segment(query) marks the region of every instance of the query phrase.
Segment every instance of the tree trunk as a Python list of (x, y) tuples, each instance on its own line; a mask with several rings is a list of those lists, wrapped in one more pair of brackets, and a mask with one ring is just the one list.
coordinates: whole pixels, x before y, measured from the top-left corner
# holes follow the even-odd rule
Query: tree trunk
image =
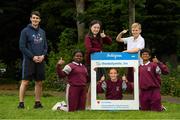
[[(135, 21), (135, 0), (129, 0), (129, 30), (131, 27), (131, 26)], [(131, 30), (128, 31), (130, 32)]]
[(170, 61), (172, 65), (173, 69), (177, 69), (178, 64), (177, 55), (175, 54), (171, 54), (170, 57)]
[[(82, 39), (83, 41), (84, 35), (84, 30), (85, 24), (83, 23), (78, 19), (77, 19), (77, 23), (75, 24), (77, 24), (78, 36), (78, 41), (79, 43)], [(76, 0), (76, 6), (77, 14), (77, 18), (80, 17), (78, 16), (84, 12), (85, 0)]]

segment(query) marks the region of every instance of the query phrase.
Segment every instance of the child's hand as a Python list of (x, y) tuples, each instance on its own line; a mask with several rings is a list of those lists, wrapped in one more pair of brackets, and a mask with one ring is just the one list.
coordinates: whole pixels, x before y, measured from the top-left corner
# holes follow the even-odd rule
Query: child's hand
[(156, 56), (151, 60), (155, 63), (158, 63), (159, 61), (156, 57)]
[(105, 76), (103, 75), (100, 80), (99, 82), (101, 82), (105, 80)]
[(61, 58), (63, 57), (61, 57), (57, 64), (61, 65), (65, 63), (65, 61)]
[(122, 77), (122, 79), (123, 81), (128, 82), (127, 78), (124, 74)]
[(104, 29), (102, 33), (100, 33), (100, 35), (102, 38), (106, 37), (105, 32), (104, 34)]
[(120, 33), (124, 34), (127, 33), (128, 29), (124, 30)]

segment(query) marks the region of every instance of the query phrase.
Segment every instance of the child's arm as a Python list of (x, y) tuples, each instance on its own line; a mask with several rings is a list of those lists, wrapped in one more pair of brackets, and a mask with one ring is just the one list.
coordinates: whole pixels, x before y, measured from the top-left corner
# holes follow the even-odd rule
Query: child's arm
[(169, 70), (167, 66), (167, 65), (164, 64), (157, 59), (155, 55), (155, 59), (154, 57), (152, 60), (155, 64), (156, 62), (158, 66), (156, 69), (156, 73), (161, 73), (165, 75), (169, 74)]
[(137, 53), (140, 49), (141, 48), (134, 48), (130, 50), (124, 50), (123, 52), (133, 53)]
[(103, 32), (100, 34), (103, 41), (103, 43), (108, 44), (112, 44), (112, 40), (111, 37), (107, 36), (104, 32), (104, 29)]
[[(65, 77), (67, 74), (62, 70), (61, 65), (65, 64), (64, 63), (64, 60), (62, 60), (62, 57), (58, 62), (56, 66), (56, 71), (59, 77)], [(64, 68), (65, 68), (65, 67), (64, 66)]]
[(102, 92), (106, 91), (107, 85), (105, 81), (104, 82), (105, 78), (105, 77), (104, 74), (98, 82), (97, 87), (97, 93), (104, 93)]
[(124, 74), (122, 77), (123, 82), (122, 83), (122, 89), (125, 90), (127, 89), (127, 84), (126, 84), (128, 81), (126, 76)]
[(128, 81), (126, 76), (124, 74), (122, 77), (123, 82), (122, 83), (122, 88), (123, 90), (127, 90), (131, 92), (132, 92), (134, 87), (132, 86), (135, 84), (128, 82)]
[(124, 42), (122, 38), (122, 35), (126, 33), (127, 33), (128, 29), (126, 30), (124, 30), (120, 32), (116, 38), (116, 41), (119, 42)]

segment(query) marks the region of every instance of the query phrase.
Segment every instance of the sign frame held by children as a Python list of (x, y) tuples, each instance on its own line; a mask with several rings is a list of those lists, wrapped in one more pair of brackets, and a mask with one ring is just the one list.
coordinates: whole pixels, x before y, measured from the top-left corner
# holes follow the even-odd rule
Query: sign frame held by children
[[(139, 90), (138, 75), (139, 57), (138, 53), (117, 52), (116, 52), (98, 52), (91, 54), (91, 109), (94, 110), (139, 110)], [(96, 69), (99, 68), (121, 68), (121, 67), (125, 68), (126, 67), (133, 67), (134, 69), (134, 77), (133, 90), (134, 98), (130, 100), (105, 100), (97, 99), (97, 88), (96, 90), (97, 84), (97, 78)]]

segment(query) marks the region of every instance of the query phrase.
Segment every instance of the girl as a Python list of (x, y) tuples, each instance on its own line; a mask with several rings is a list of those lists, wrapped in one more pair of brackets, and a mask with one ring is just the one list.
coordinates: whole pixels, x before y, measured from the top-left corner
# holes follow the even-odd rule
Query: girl
[(109, 71), (108, 76), (109, 74), (110, 80), (105, 80), (105, 78), (103, 75), (101, 78), (98, 82), (97, 87), (97, 93), (101, 93), (105, 92), (106, 99), (113, 100), (121, 100), (123, 96), (122, 93), (122, 91), (128, 89), (132, 89), (131, 84), (128, 83), (128, 81), (124, 75), (121, 80), (120, 78), (119, 80), (118, 75), (118, 70), (114, 68), (111, 68)]
[[(93, 20), (93, 22), (92, 20), (89, 26), (89, 31), (87, 35), (86, 34), (85, 39), (86, 55), (85, 53), (86, 59), (85, 58), (86, 62), (86, 65), (88, 69), (89, 74), (90, 72), (90, 55), (95, 52), (99, 52), (103, 51), (103, 46), (104, 42), (106, 44), (110, 44), (112, 43), (112, 39), (103, 32), (105, 31), (101, 32), (102, 26), (102, 25), (101, 21), (97, 20)], [(102, 69), (98, 69), (97, 72), (97, 79), (100, 79), (101, 77), (104, 73)], [(87, 97), (87, 102), (88, 104), (87, 106), (89, 109), (90, 105), (90, 88), (89, 86)]]
[(65, 66), (62, 70), (61, 67), (61, 65), (64, 64), (64, 60), (60, 59), (57, 64), (57, 74), (62, 78), (67, 76), (68, 80), (68, 82), (66, 90), (66, 95), (68, 111), (85, 110), (86, 96), (86, 86), (88, 78), (88, 73), (86, 68), (85, 65), (82, 64), (83, 56), (83, 55), (82, 51), (76, 51), (73, 55), (73, 61)]

